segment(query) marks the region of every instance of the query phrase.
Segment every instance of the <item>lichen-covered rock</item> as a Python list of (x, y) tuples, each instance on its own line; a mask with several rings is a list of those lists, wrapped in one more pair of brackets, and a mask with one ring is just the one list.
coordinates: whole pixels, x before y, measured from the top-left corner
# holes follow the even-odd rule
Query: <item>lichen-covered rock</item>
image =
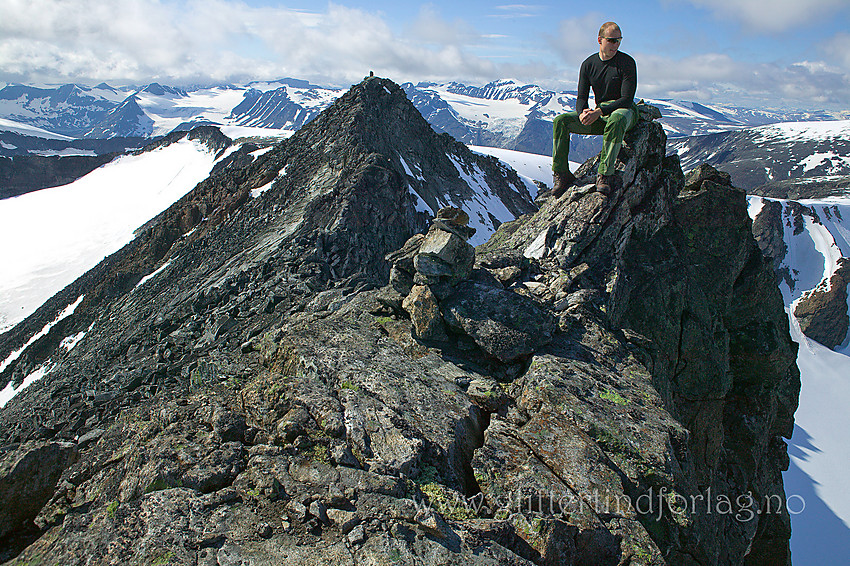
[(470, 336), (485, 352), (505, 363), (526, 357), (551, 340), (555, 327), (554, 317), (527, 297), (510, 291), (468, 282), (459, 285), (454, 293), (440, 305), (446, 323), (451, 327)]
[[(618, 173), (623, 187), (608, 198), (595, 191), (593, 186), (580, 182), (569, 190), (560, 199), (547, 198), (542, 201), (539, 212), (502, 225), (489, 241), (478, 248), (477, 253), (488, 253), (498, 250), (514, 250), (522, 253), (528, 258), (557, 260), (564, 269), (583, 262), (596, 265), (600, 260), (611, 260), (633, 233), (651, 233), (669, 221), (669, 201), (683, 184), (683, 176), (675, 156), (664, 157), (666, 137), (659, 123), (641, 121), (626, 136), (621, 154), (625, 166)], [(575, 173), (581, 180), (589, 178), (594, 161), (590, 160)]]
[[(632, 240), (623, 254), (612, 296), (611, 312), (619, 323), (651, 339), (656, 349), (649, 353), (654, 383), (673, 416), (689, 430), (691, 484), (734, 499), (751, 491), (756, 498), (772, 494), (784, 499), (780, 473), (787, 465), (786, 448), (780, 437), (791, 437), (800, 384), (795, 362), (797, 345), (792, 342), (773, 272), (753, 239), (744, 192), (708, 177), (682, 191), (674, 204), (672, 222), (649, 237)], [(784, 563), (790, 559), (786, 540), (790, 535), (788, 510), (762, 516), (756, 521), (742, 522), (715, 514), (698, 514), (680, 536), (700, 538), (704, 562), (719, 563), (745, 555), (755, 564), (769, 556)]]
[(417, 285), (412, 288), (409, 295), (403, 300), (403, 307), (410, 315), (413, 326), (413, 336), (425, 340), (445, 340), (447, 337), (438, 301), (429, 288), (430, 287)]

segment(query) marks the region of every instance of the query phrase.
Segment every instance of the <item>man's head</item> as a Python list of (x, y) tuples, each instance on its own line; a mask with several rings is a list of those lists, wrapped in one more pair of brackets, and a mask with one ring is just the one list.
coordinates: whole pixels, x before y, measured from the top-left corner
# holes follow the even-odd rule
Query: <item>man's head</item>
[(605, 22), (600, 28), (598, 38), (600, 49), (599, 53), (602, 60), (609, 60), (617, 54), (622, 38), (622, 34), (618, 25), (614, 22)]

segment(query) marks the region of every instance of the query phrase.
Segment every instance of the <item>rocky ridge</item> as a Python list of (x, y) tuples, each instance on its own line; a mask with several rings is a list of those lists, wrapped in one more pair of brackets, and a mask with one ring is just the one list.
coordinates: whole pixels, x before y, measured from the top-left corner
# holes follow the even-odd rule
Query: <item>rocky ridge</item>
[[(536, 211), (497, 163), (465, 154), (447, 136), (435, 136), (394, 83), (373, 77), (359, 84), (299, 133), (255, 160), (241, 150), (195, 190), (147, 226), (134, 243), (102, 266), (97, 284), (66, 323), (22, 354), (3, 374), (17, 381), (49, 357), (56, 368), (1, 410), (0, 494), (16, 493), (35, 504), (0, 523), (11, 564), (48, 563), (332, 564), (790, 564), (788, 511), (767, 506), (784, 500), (781, 477), (799, 384), (794, 348), (770, 267), (752, 237), (743, 194), (709, 167), (685, 181), (675, 157), (664, 156), (665, 136), (657, 122), (641, 122), (629, 136), (621, 154), (623, 188), (607, 198), (582, 183), (560, 199), (542, 198)], [(485, 245), (472, 249), (469, 211), (455, 195), (476, 166), (519, 219), (503, 223)], [(86, 330), (76, 347), (62, 354), (60, 338)], [(39, 453), (55, 454), (37, 473), (24, 465)], [(712, 508), (722, 496), (738, 505), (728, 514)], [(437, 215), (418, 212), (412, 189)], [(143, 276), (163, 265), (161, 274), (137, 286)], [(271, 183), (260, 199), (247, 195)], [(592, 159), (578, 174), (591, 177)]]

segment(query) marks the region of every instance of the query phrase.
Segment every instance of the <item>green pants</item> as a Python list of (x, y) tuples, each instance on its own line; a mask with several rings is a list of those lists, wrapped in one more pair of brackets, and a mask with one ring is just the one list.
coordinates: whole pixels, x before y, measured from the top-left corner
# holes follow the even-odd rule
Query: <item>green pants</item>
[(613, 174), (616, 159), (626, 132), (636, 125), (638, 116), (636, 108), (616, 109), (607, 116), (602, 116), (589, 126), (580, 123), (578, 112), (571, 112), (559, 115), (553, 120), (553, 172), (569, 172), (568, 156), (571, 133), (603, 136), (603, 147), (598, 168), (598, 173), (604, 175)]

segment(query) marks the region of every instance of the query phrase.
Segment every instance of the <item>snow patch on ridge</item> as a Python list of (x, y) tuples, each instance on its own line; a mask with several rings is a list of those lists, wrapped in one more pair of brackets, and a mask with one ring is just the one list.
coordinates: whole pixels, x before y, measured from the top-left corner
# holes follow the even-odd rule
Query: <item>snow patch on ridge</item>
[(808, 156), (799, 162), (799, 166), (803, 167), (803, 174), (824, 165), (827, 167), (826, 174), (831, 175), (839, 174), (843, 171), (850, 167), (850, 156), (845, 155), (841, 155), (834, 151), (822, 153), (816, 153)]
[[(494, 195), (487, 183), (485, 173), (475, 163), (471, 167), (472, 171), (468, 174), (466, 169), (456, 156), (449, 154), (448, 156), (463, 180), (473, 190), (473, 195), (469, 200), (454, 204), (463, 209), (469, 216), (469, 225), (477, 230), (469, 242), (472, 246), (477, 246), (487, 241), (497, 228), (498, 224), (513, 220), (514, 216), (505, 206), (501, 199)], [(494, 227), (494, 217), (497, 221)]]
[(408, 192), (414, 197), (415, 201), (415, 211), (428, 214), (430, 216), (432, 216), (436, 213), (430, 207), (427, 203), (409, 184), (408, 187)]
[[(0, 131), (6, 131), (23, 135), (48, 139), (68, 141), (75, 139), (73, 138), (51, 132), (37, 127), (7, 119), (0, 118)], [(6, 101), (0, 101), (0, 114), (5, 114), (4, 105)], [(12, 111), (19, 111), (19, 107), (14, 107)]]
[(170, 260), (164, 264), (153, 272), (146, 276), (141, 279), (136, 285), (133, 290), (134, 291), (150, 280), (152, 279), (167, 269), (170, 266), (171, 262)]
[(252, 198), (258, 198), (262, 194), (271, 188), (274, 183), (279, 179), (283, 177), (287, 174), (287, 170), (289, 166), (288, 163), (278, 174), (273, 180), (262, 186), (251, 190), (250, 194)]
[(414, 164), (417, 170), (417, 174), (414, 174), (401, 154), (397, 152), (397, 155), (406, 173), (409, 177), (417, 179), (424, 182), (426, 179), (422, 175), (421, 168), (416, 164)]
[(54, 320), (46, 324), (39, 332), (35, 334), (19, 349), (11, 353), (0, 365), (0, 374), (4, 371), (8, 365), (15, 361), (27, 348), (39, 339), (49, 333), (52, 328), (61, 321), (74, 313), (76, 309), (83, 300), (85, 295), (81, 295), (75, 302), (69, 305), (61, 312), (57, 316)]
[[(97, 152), (90, 150), (83, 150), (72, 148), (67, 148), (62, 150), (28, 150), (28, 153), (46, 157), (52, 157), (57, 156), (61, 157), (78, 156), (97, 156)], [(6, 148), (10, 150), (14, 148)]]
[(0, 409), (4, 407), (11, 399), (50, 372), (55, 366), (50, 363), (45, 363), (26, 377), (19, 387), (15, 388), (10, 381), (0, 393)]

